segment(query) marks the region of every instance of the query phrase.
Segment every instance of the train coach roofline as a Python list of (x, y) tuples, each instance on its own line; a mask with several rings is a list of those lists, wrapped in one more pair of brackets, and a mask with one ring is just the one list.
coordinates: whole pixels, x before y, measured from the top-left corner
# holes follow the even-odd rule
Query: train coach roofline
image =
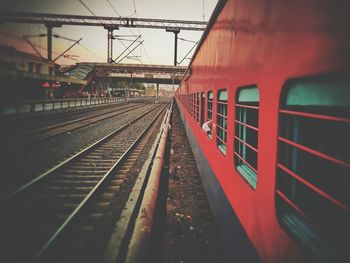
[[(224, 7), (227, 2), (227, 0), (218, 0), (218, 2), (210, 18), (205, 30), (202, 35), (197, 47), (187, 68), (185, 72), (184, 76), (182, 80), (189, 74), (188, 72), (193, 62), (203, 43), (211, 30), (211, 29), (220, 13)], [(187, 79), (189, 78), (188, 76)]]

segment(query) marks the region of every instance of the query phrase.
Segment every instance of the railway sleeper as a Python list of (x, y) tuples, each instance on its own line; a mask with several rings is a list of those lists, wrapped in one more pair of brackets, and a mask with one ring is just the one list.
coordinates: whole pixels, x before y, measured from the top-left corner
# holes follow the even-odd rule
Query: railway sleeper
[(79, 175), (63, 174), (65, 175), (60, 175), (60, 177), (64, 180), (69, 180), (73, 179), (82, 180), (86, 179), (93, 180), (99, 180), (103, 177), (100, 175)]
[[(99, 169), (101, 170), (75, 170), (77, 171), (72, 170), (68, 170), (64, 171), (63, 175), (64, 174), (75, 175), (85, 175), (83, 174), (90, 175), (94, 175), (103, 174), (107, 172), (109, 170), (105, 170)], [(110, 169), (110, 168), (111, 167), (107, 168)]]
[(85, 185), (96, 185), (98, 182), (98, 180), (65, 180), (60, 178), (60, 179), (53, 180), (52, 183), (56, 185), (70, 185), (74, 184)]

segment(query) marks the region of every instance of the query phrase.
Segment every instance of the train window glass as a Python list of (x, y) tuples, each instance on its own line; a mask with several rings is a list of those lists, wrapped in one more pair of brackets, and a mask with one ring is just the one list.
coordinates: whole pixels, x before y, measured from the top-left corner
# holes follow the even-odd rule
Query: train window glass
[(257, 86), (253, 85), (254, 86), (244, 87), (239, 89), (236, 98), (236, 115), (235, 119), (234, 154), (234, 163), (237, 170), (253, 189), (256, 189), (257, 181), (257, 164), (258, 142), (258, 126), (259, 104), (259, 92)]
[[(213, 92), (211, 91), (208, 92), (207, 107), (207, 121), (209, 121), (213, 119)], [(212, 136), (212, 133), (208, 133), (208, 136), (211, 140)]]
[(205, 94), (203, 91), (201, 94), (201, 106), (200, 121), (200, 126), (202, 127), (203, 124), (205, 119)]
[(217, 111), (217, 121), (216, 136), (217, 146), (222, 153), (226, 154), (227, 131), (227, 90), (221, 90), (218, 92)]
[(276, 206), (278, 219), (287, 232), (322, 262), (340, 262), (342, 257), (347, 255), (350, 234), (349, 227), (350, 197), (349, 191), (350, 181), (350, 157), (349, 153), (350, 145), (349, 135), (350, 131), (350, 80), (343, 80), (335, 79), (304, 80), (289, 82), (283, 90), (279, 118), (278, 154), (276, 188)]

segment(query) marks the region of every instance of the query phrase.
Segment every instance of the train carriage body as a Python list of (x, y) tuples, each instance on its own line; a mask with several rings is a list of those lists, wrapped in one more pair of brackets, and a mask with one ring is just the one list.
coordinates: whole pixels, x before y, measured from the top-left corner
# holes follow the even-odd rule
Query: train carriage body
[[(222, 236), (228, 262), (349, 262), (350, 241), (349, 237), (350, 177), (350, 74), (350, 21), (348, 1), (306, 0), (282, 1), (228, 0), (219, 2), (176, 94), (176, 100), (213, 210)], [(208, 122), (212, 122), (212, 132), (206, 133), (201, 127)]]

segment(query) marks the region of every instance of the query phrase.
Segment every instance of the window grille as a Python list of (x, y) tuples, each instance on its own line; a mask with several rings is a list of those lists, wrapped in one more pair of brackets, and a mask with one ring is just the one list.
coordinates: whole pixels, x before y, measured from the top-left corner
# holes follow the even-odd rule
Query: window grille
[(199, 121), (200, 107), (200, 93), (196, 93), (196, 99), (195, 97), (196, 103), (196, 109), (195, 120), (198, 125)]
[(350, 233), (349, 229), (350, 217), (350, 156), (349, 152), (350, 146), (350, 81), (320, 79), (291, 82), (284, 89), (279, 116), (278, 156), (276, 186), (276, 201), (277, 215), (281, 224), (293, 238), (297, 240), (321, 262), (339, 262), (345, 257), (349, 258), (348, 249)]
[(222, 153), (226, 154), (227, 133), (227, 90), (221, 90), (218, 92), (217, 111), (217, 125), (216, 132), (217, 146)]
[(203, 91), (201, 94), (201, 109), (200, 120), (200, 124), (201, 128), (202, 126), (205, 121), (204, 122), (205, 118), (205, 94)]
[(257, 157), (258, 151), (258, 127), (259, 105), (259, 92), (257, 86), (250, 86), (248, 87), (240, 88), (237, 93), (235, 109), (236, 113), (235, 122), (235, 134), (234, 139), (235, 143), (234, 158), (234, 163), (237, 170), (252, 188), (256, 190), (257, 182), (257, 169), (258, 161)]
[[(208, 92), (207, 107), (207, 121), (209, 121), (213, 119), (213, 92), (211, 91)], [(212, 134), (210, 133), (209, 132), (208, 136), (211, 140), (212, 138)]]

